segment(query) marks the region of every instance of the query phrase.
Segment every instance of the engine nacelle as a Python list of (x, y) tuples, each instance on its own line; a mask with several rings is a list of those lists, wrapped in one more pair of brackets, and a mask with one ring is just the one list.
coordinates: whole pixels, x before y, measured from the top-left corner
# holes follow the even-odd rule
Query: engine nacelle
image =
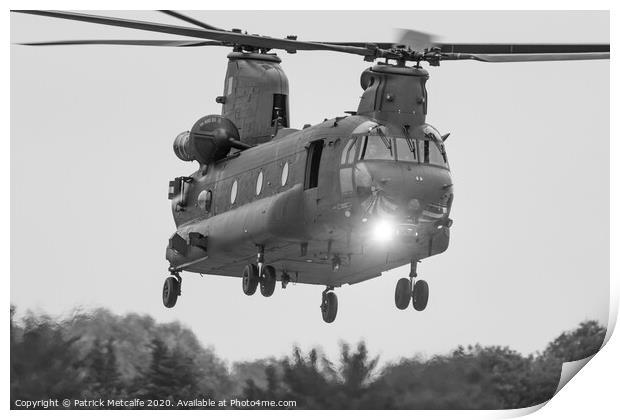
[(173, 149), (177, 157), (184, 161), (190, 161), (195, 160), (202, 164), (208, 164), (226, 157), (232, 147), (243, 149), (245, 145), (239, 142), (239, 134), (238, 130), (232, 121), (219, 115), (208, 115), (198, 120), (194, 125), (191, 130), (179, 134), (174, 141), (173, 145)]

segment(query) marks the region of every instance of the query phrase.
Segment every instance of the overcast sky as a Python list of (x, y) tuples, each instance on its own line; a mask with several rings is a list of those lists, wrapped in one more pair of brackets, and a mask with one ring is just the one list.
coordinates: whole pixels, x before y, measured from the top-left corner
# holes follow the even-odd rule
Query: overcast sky
[[(159, 321), (178, 320), (192, 328), (204, 344), (213, 346), (222, 357), (232, 360), (288, 354), (293, 344), (320, 345), (333, 356), (341, 339), (352, 342), (365, 338), (371, 351), (389, 360), (418, 353), (426, 355), (447, 351), (460, 344), (508, 345), (525, 353), (541, 350), (554, 336), (588, 318), (607, 324), (609, 285), (609, 61), (499, 64), (448, 62), (430, 70), (428, 122), (451, 135), (446, 145), (455, 184), (451, 246), (445, 253), (423, 261), (417, 272), (430, 283), (430, 304), (424, 312), (396, 310), (393, 298), (395, 281), (408, 273), (407, 265), (361, 284), (339, 288), (339, 318), (329, 326), (322, 321), (319, 308), (322, 287), (301, 285), (276, 290), (272, 298), (244, 296), (239, 279), (185, 273), (183, 294), (173, 311), (162, 307), (161, 286), (166, 274), (165, 246), (174, 226), (167, 192), (169, 179), (194, 172), (195, 165), (178, 160), (171, 149), (174, 137), (204, 115), (221, 112), (213, 98), (222, 94), (228, 48), (174, 48), (86, 46), (34, 48), (13, 45), (11, 53), (11, 300), (22, 314), (28, 309), (66, 315), (74, 308), (106, 307), (117, 313), (136, 312), (149, 314)], [(601, 12), (191, 12), (192, 16), (214, 25), (274, 36), (298, 35), (300, 40), (385, 41), (393, 39), (393, 28), (409, 28), (440, 35), (443, 42), (609, 42), (609, 15)], [(280, 54), (290, 85), (291, 123), (295, 128), (356, 109), (361, 91), (358, 75), (370, 65), (357, 56), (302, 51), (296, 55)], [(33, 16), (11, 15), (11, 42), (71, 39), (172, 39), (176, 37)], [(105, 12), (109, 15), (185, 25), (155, 12)]]

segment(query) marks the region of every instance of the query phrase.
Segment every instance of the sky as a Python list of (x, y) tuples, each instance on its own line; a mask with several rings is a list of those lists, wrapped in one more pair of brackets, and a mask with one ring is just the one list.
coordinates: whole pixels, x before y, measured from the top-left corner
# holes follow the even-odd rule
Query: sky
[[(430, 303), (424, 312), (396, 310), (393, 297), (396, 280), (408, 274), (407, 265), (360, 284), (339, 288), (339, 318), (329, 326), (322, 321), (319, 309), (322, 287), (299, 284), (276, 290), (272, 298), (243, 295), (240, 279), (185, 273), (182, 294), (174, 310), (163, 308), (160, 289), (168, 271), (164, 248), (175, 229), (167, 193), (169, 179), (195, 171), (195, 164), (179, 161), (172, 152), (172, 140), (202, 116), (221, 112), (214, 99), (222, 94), (228, 48), (165, 48), (108, 46), (30, 47), (11, 45), (11, 300), (21, 314), (31, 310), (60, 315), (101, 306), (120, 314), (131, 312), (148, 314), (162, 322), (177, 320), (191, 328), (202, 342), (230, 361), (289, 354), (293, 343), (307, 349), (315, 344), (335, 356), (341, 339), (352, 343), (365, 338), (371, 352), (385, 361), (416, 354), (424, 356), (445, 352), (460, 344), (507, 345), (526, 354), (542, 349), (550, 340), (588, 318), (607, 324), (609, 303), (609, 62), (502, 63), (448, 62), (430, 69), (428, 122), (451, 135), (446, 144), (455, 186), (450, 247), (445, 253), (422, 261), (417, 273), (430, 284)], [(397, 27), (433, 33), (445, 42), (609, 42), (609, 14), (598, 12), (195, 12), (188, 13), (213, 25), (273, 36), (298, 35), (299, 39), (318, 41), (390, 41)], [(292, 55), (281, 52), (282, 66), (289, 78), (291, 126), (299, 128), (356, 108), (361, 94), (358, 77), (369, 64), (359, 57), (327, 52), (302, 52)], [(73, 39), (180, 39), (141, 31), (12, 14), (11, 42)], [(100, 14), (185, 25), (158, 12), (107, 12)]]

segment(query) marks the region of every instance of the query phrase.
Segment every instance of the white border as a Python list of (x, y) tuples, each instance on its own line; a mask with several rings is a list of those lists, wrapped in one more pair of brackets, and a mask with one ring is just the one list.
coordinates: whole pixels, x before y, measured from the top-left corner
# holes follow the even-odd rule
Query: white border
[[(399, 10), (408, 9), (431, 10), (464, 10), (466, 5), (468, 10), (588, 10), (592, 9), (611, 10), (612, 75), (615, 64), (615, 45), (618, 24), (613, 2), (599, 0), (554, 2), (546, 0), (528, 0), (499, 2), (472, 0), (466, 2), (450, 1), (419, 2), (402, 0), (386, 2), (375, 2), (360, 0), (355, 3), (330, 0), (316, 0), (306, 3), (278, 0), (219, 2), (208, 2), (193, 0), (140, 2), (135, 0), (83, 1), (48, 1), (7, 1), (9, 7), (3, 17), (4, 24), (6, 56), (9, 56), (10, 20), (8, 9), (40, 8), (117, 10), (121, 9), (155, 9), (196, 10), (200, 9), (229, 10), (257, 9), (316, 10), (354, 9), (361, 10)], [(619, 414), (615, 373), (620, 372), (618, 357), (620, 346), (617, 338), (612, 338), (601, 352), (579, 374), (577, 379), (572, 381), (541, 410), (534, 414), (535, 418), (583, 418), (588, 415), (594, 418), (611, 418)], [(371, 418), (378, 416), (409, 418), (413, 415), (425, 418), (503, 418), (526, 414), (532, 409), (497, 412), (481, 411), (352, 412), (342, 411), (331, 413), (340, 417)], [(1, 169), (5, 187), (3, 197), (8, 198), (10, 187), (10, 113), (10, 86), (9, 67), (5, 65), (3, 69), (5, 82), (3, 91), (4, 105), (2, 116), (6, 133), (3, 143), (2, 164)], [(612, 216), (611, 225), (611, 311), (608, 325), (611, 332), (616, 322), (618, 310), (618, 262), (612, 256), (618, 256), (618, 222)], [(203, 413), (205, 412), (184, 412), (184, 416), (204, 418), (205, 415), (219, 417), (239, 416), (257, 418), (287, 418), (291, 416), (291, 412), (265, 412), (247, 411)], [(612, 140), (610, 157), (611, 177), (611, 215), (619, 214), (618, 197), (618, 168), (613, 164), (618, 162), (618, 144)], [(2, 205), (4, 238), (2, 253), (6, 277), (10, 279), (10, 218), (8, 205)], [(8, 326), (5, 321), (4, 332), (5, 344), (2, 349), (3, 361), (2, 405), (8, 410), (9, 379), (8, 364)], [(82, 417), (84, 413), (60, 411), (17, 412), (13, 410), (12, 416), (29, 418), (40, 414), (53, 418)], [(136, 412), (116, 411), (111, 415), (123, 417), (146, 416), (160, 418), (179, 415), (179, 412)], [(617, 84), (612, 77), (611, 116), (617, 108)], [(314, 419), (324, 413), (307, 411), (294, 413), (298, 417)], [(108, 417), (112, 413), (105, 411), (90, 411), (87, 415), (96, 418)], [(611, 139), (618, 140), (616, 121), (611, 119)]]

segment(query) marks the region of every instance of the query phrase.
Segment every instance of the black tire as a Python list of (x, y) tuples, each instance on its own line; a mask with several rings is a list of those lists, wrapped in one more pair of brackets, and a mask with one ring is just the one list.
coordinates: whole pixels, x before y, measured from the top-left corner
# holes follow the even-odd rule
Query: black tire
[(250, 296), (254, 294), (257, 288), (259, 282), (258, 271), (257, 267), (253, 264), (249, 264), (244, 267), (242, 281), (242, 287), (243, 291), (246, 295)]
[(174, 307), (180, 294), (180, 283), (175, 277), (171, 276), (166, 279), (163, 286), (162, 295), (163, 303), (165, 307), (170, 308)]
[(338, 309), (338, 302), (336, 294), (332, 292), (324, 293), (321, 308), (322, 316), (323, 320), (327, 323), (332, 323), (336, 318), (337, 313)]
[(429, 296), (429, 287), (427, 282), (423, 280), (419, 280), (414, 283), (412, 295), (412, 301), (414, 309), (418, 311), (423, 311), (426, 307), (428, 302)]
[(273, 295), (276, 285), (276, 269), (272, 266), (268, 265), (263, 268), (263, 275), (260, 281), (260, 290), (261, 294), (265, 297), (269, 297)]
[(411, 281), (407, 278), (402, 278), (398, 280), (395, 290), (395, 303), (397, 308), (401, 310), (406, 309), (409, 305), (412, 296)]

